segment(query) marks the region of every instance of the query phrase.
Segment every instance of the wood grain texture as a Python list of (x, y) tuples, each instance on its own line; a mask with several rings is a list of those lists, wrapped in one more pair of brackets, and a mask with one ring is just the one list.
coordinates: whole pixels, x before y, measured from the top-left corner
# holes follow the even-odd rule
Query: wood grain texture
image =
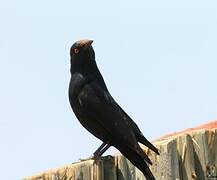
[[(189, 131), (171, 136), (167, 136), (153, 143), (160, 149), (160, 156), (155, 155), (153, 152), (143, 147), (144, 151), (149, 155), (154, 164), (150, 167), (157, 180), (217, 180), (217, 129), (198, 129), (193, 131)], [(143, 180), (145, 179), (142, 173), (129, 162), (126, 158), (121, 155), (111, 156), (103, 157), (97, 160), (89, 160), (72, 164), (59, 168), (47, 171), (38, 175), (27, 177), (23, 180)]]

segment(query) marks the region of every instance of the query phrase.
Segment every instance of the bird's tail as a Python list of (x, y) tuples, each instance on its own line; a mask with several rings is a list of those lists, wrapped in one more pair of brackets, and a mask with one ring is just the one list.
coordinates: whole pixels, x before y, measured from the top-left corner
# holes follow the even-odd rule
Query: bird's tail
[(146, 146), (157, 154), (159, 155), (159, 152), (157, 148), (151, 143), (141, 134), (137, 134), (136, 137), (137, 135), (137, 140), (141, 143)]
[(143, 172), (143, 173), (146, 178), (146, 180), (156, 180), (149, 168), (146, 162), (145, 161), (144, 156), (137, 152), (138, 151), (133, 150), (130, 148), (126, 146), (124, 146), (126, 147), (118, 148), (125, 157), (134, 165)]

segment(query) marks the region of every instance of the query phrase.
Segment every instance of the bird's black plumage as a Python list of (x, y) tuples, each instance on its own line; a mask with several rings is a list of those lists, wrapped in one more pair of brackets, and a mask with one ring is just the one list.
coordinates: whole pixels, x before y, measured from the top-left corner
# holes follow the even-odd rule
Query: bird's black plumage
[(70, 51), (71, 61), (71, 78), (69, 88), (69, 98), (71, 106), (76, 116), (82, 125), (91, 133), (104, 142), (110, 146), (114, 146), (137, 167), (141, 170), (147, 179), (153, 180), (155, 179), (146, 163), (152, 164), (151, 161), (141, 148), (138, 143), (139, 142), (145, 145), (156, 153), (159, 154), (158, 150), (144, 137), (136, 124), (116, 102), (110, 94), (108, 90), (101, 74), (96, 64), (94, 51), (92, 45), (92, 41), (88, 40), (80, 40), (73, 44)]

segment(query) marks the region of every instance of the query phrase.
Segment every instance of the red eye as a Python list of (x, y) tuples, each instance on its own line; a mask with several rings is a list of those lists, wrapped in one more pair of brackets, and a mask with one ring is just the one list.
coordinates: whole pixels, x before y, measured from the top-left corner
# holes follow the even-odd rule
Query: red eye
[(74, 51), (75, 54), (79, 53), (79, 49), (77, 48), (75, 48)]

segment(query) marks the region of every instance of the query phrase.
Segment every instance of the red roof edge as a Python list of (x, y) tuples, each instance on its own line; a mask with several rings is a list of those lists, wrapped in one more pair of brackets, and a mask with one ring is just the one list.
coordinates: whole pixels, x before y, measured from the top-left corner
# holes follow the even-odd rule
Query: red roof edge
[(193, 128), (189, 128), (179, 132), (175, 132), (167, 134), (163, 136), (158, 139), (156, 140), (159, 140), (166, 139), (172, 136), (176, 136), (181, 134), (191, 132), (197, 130), (208, 130), (217, 129), (217, 120), (213, 120), (215, 121), (211, 121), (205, 124), (197, 126)]

